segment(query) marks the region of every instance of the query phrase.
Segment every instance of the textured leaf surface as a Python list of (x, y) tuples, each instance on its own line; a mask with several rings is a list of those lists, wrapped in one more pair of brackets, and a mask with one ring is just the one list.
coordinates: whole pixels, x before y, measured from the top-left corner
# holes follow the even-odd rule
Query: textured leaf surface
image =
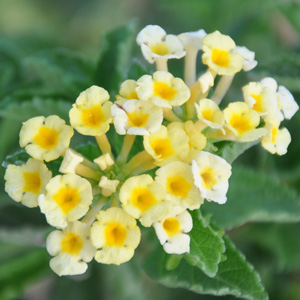
[(163, 252), (162, 248), (157, 248), (147, 259), (144, 265), (144, 269), (151, 278), (169, 287), (180, 287), (202, 294), (210, 294), (219, 296), (228, 295), (232, 295), (243, 299), (258, 300), (262, 300), (268, 298), (260, 281), (260, 277), (253, 268), (246, 260), (244, 256), (239, 252), (230, 240), (226, 236), (224, 239), (226, 250), (225, 254), (227, 258), (225, 261), (220, 262), (218, 272), (214, 278), (211, 278), (207, 276), (198, 268), (189, 264), (184, 260), (181, 261), (178, 267), (174, 270), (167, 270), (166, 267), (169, 255)]
[(102, 49), (96, 70), (95, 75), (95, 80), (96, 84), (110, 91), (118, 89), (120, 81), (125, 79), (125, 75), (129, 65), (131, 51), (135, 37), (136, 31), (136, 21), (132, 21), (125, 26), (119, 27), (108, 33), (107, 33), (102, 42)]
[(262, 173), (245, 167), (238, 166), (234, 166), (229, 183), (229, 190), (227, 194), (228, 199), (226, 204), (222, 205), (210, 202), (206, 202), (202, 207), (202, 211), (212, 215), (212, 219), (217, 225), (223, 229), (230, 229), (244, 224), (248, 222), (260, 221), (261, 222), (296, 222), (300, 221), (300, 198), (296, 191), (289, 187), (284, 185), (273, 178)]
[(221, 236), (222, 236), (222, 232), (218, 232), (213, 230), (209, 225), (207, 221), (200, 215), (199, 211), (192, 211), (193, 221), (193, 228), (189, 235), (190, 235), (191, 239), (190, 244), (190, 253), (184, 255), (184, 258), (191, 264), (196, 266), (201, 269), (204, 273), (210, 277), (214, 277), (218, 270), (218, 265), (221, 260), (222, 254), (225, 250), (225, 246)]

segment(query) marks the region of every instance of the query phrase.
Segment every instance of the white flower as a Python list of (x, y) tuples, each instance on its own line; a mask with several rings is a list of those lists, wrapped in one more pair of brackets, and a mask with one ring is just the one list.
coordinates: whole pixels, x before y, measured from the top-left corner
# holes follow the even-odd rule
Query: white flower
[(82, 274), (86, 271), (87, 267), (87, 262), (90, 262), (94, 256), (96, 249), (92, 245), (90, 241), (90, 228), (87, 224), (78, 221), (69, 224), (63, 231), (58, 230), (51, 232), (47, 238), (46, 244), (47, 250), (49, 254), (55, 257), (50, 260), (50, 266), (53, 271), (60, 276), (65, 275), (73, 275)]
[(224, 204), (227, 200), (226, 194), (229, 186), (228, 180), (231, 175), (231, 165), (227, 163), (224, 159), (218, 156), (201, 150), (195, 160), (192, 161), (192, 170), (194, 178), (194, 183), (198, 188), (202, 197), (210, 201), (214, 201), (220, 204)]
[(193, 226), (191, 215), (186, 211), (184, 211), (178, 215), (171, 217), (159, 222), (154, 223), (153, 226), (155, 229), (158, 238), (165, 251), (170, 254), (182, 254), (190, 251), (190, 237), (186, 233), (190, 232)]
[(150, 63), (154, 63), (158, 59), (169, 59), (174, 58), (178, 59), (183, 57), (186, 53), (183, 48), (183, 46), (178, 37), (174, 35), (167, 35), (165, 31), (161, 27), (157, 25), (148, 25), (140, 31), (137, 37), (137, 44), (141, 46), (142, 52), (146, 60)]
[(255, 52), (251, 51), (247, 48), (244, 46), (236, 46), (236, 48), (232, 51), (239, 53), (243, 58), (243, 70), (245, 71), (249, 71), (255, 68), (257, 64), (257, 62), (255, 59)]

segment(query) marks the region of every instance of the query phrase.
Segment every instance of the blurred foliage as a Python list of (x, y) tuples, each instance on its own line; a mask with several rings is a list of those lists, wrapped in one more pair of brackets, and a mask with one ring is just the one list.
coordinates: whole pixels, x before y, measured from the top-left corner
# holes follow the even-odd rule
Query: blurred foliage
[[(299, 300), (300, 296), (300, 242), (299, 238), (300, 200), (300, 141), (298, 137), (300, 118), (299, 112), (287, 125), (293, 140), (285, 157), (272, 156), (258, 146), (247, 150), (249, 145), (238, 147), (228, 143), (219, 145), (217, 152), (232, 162), (243, 151), (248, 150), (235, 161), (228, 196), (228, 203), (222, 206), (206, 203), (202, 210), (203, 216), (193, 214), (194, 222), (198, 225), (192, 232), (191, 253), (181, 258), (169, 256), (163, 252), (157, 241), (151, 242), (153, 232), (147, 232), (135, 258), (130, 262), (119, 267), (91, 264), (87, 273), (81, 276), (59, 278), (52, 273), (48, 265), (50, 257), (43, 248), (48, 227), (38, 209), (28, 209), (14, 202), (1, 190), (0, 207), (0, 299), (34, 299), (35, 291), (28, 288), (34, 283), (42, 280), (46, 282), (44, 299), (139, 299), (217, 299), (213, 296), (199, 296), (195, 292), (223, 295), (228, 294), (249, 299), (265, 299), (258, 272), (271, 299)], [(18, 135), (22, 122), (33, 116), (56, 114), (68, 121), (68, 111), (79, 93), (94, 83), (109, 89), (113, 99), (121, 81), (127, 78), (135, 79), (154, 69), (142, 60), (140, 50), (133, 44), (137, 31), (147, 24), (159, 24), (169, 33), (179, 33), (203, 28), (208, 32), (218, 30), (233, 37), (238, 45), (244, 45), (256, 52), (258, 67), (250, 73), (237, 75), (225, 100), (241, 99), (241, 86), (252, 80), (258, 80), (266, 76), (271, 76), (290, 89), (299, 104), (300, 94), (300, 2), (295, 0), (209, 0), (144, 0), (103, 0), (42, 1), (38, 0), (0, 0), (0, 137), (1, 141), (0, 160), (18, 150)], [(77, 150), (89, 157), (98, 156), (97, 150), (91, 143)], [(114, 151), (119, 150), (123, 142), (110, 131), (109, 138), (113, 141)], [(181, 75), (182, 62), (171, 62), (170, 67), (174, 74)], [(22, 152), (6, 159), (6, 163), (27, 158)], [(155, 281), (177, 288), (173, 290), (158, 285)], [(145, 271), (156, 281), (151, 280), (140, 268), (142, 263)], [(130, 21), (126, 27), (118, 27), (137, 17), (139, 21)], [(75, 135), (75, 144), (82, 142)], [(221, 299), (234, 299), (230, 295)], [(235, 270), (244, 270), (242, 275)], [(53, 171), (58, 167), (52, 164)]]

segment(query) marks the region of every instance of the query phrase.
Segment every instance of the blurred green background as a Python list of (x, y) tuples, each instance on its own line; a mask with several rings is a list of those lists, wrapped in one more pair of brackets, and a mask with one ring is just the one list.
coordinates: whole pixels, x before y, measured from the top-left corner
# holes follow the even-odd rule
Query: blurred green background
[[(238, 45), (244, 45), (256, 53), (258, 64), (256, 69), (247, 74), (243, 73), (237, 76), (226, 98), (230, 100), (242, 100), (241, 87), (251, 80), (259, 80), (266, 76), (273, 77), (292, 92), (296, 100), (300, 101), (300, 1), (284, 0), (130, 0), (50, 0), (0, 0), (0, 160), (19, 149), (18, 138), (21, 122), (35, 115), (52, 112), (66, 118), (68, 110), (80, 92), (93, 84), (103, 82), (103, 86), (116, 90), (118, 84), (109, 82), (111, 69), (99, 69), (99, 58), (106, 46), (104, 36), (109, 31), (134, 19), (138, 22), (138, 31), (148, 24), (159, 24), (169, 33), (177, 34), (202, 28), (209, 32), (217, 30), (232, 37)], [(209, 296), (196, 294), (180, 289), (167, 289), (155, 283), (136, 267), (135, 260), (120, 267), (91, 264), (87, 274), (70, 278), (59, 278), (51, 272), (48, 263), (50, 258), (43, 248), (46, 226), (44, 218), (37, 209), (27, 209), (9, 199), (3, 189), (3, 179), (4, 169), (1, 169), (0, 228), (0, 300), (15, 299), (41, 300), (60, 299), (114, 299), (118, 300), (165, 299), (215, 299)], [(271, 299), (300, 300), (300, 225), (294, 219), (281, 225), (272, 219), (267, 223), (251, 223), (227, 232), (259, 272)], [(253, 168), (296, 192), (300, 192), (300, 143), (299, 136), (300, 112), (290, 121), (283, 124), (291, 131), (292, 141), (287, 155), (283, 157), (272, 156), (258, 146), (251, 149), (235, 163)], [(123, 49), (124, 53), (130, 50), (146, 66), (138, 47), (133, 42), (133, 48)], [(169, 68), (177, 75), (181, 75), (182, 62), (172, 62)]]

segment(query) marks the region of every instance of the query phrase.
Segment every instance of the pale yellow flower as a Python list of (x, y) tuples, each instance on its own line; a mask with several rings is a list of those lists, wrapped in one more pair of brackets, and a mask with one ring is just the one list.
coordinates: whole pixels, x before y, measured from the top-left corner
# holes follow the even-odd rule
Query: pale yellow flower
[(155, 229), (158, 238), (165, 251), (170, 254), (182, 254), (190, 251), (190, 238), (187, 233), (191, 231), (193, 224), (191, 216), (186, 210), (178, 215), (171, 217), (159, 222), (154, 223), (153, 226)]
[(140, 220), (141, 224), (146, 227), (152, 226), (152, 223), (159, 221), (169, 216), (172, 211), (173, 207), (172, 203), (166, 200), (166, 193), (163, 187), (159, 184), (154, 181), (150, 175), (146, 174), (143, 175), (131, 177), (125, 181), (121, 187), (119, 197), (122, 204), (122, 208), (128, 213), (135, 218)]
[(139, 99), (146, 101), (152, 101), (156, 106), (161, 107), (172, 108), (172, 106), (179, 106), (186, 102), (190, 97), (190, 90), (183, 80), (179, 78), (175, 78), (171, 73), (164, 71), (156, 71), (153, 76), (145, 75), (138, 79), (137, 84), (138, 86), (136, 90), (139, 97)]
[(256, 128), (260, 122), (260, 118), (258, 113), (254, 110), (249, 107), (246, 103), (242, 102), (233, 102), (235, 103), (230, 103), (223, 113), (225, 118), (227, 128), (236, 136), (237, 141), (248, 142), (256, 140), (260, 138), (266, 134), (267, 130), (263, 128)]
[(94, 160), (94, 161), (101, 169), (103, 171), (109, 168), (113, 165), (114, 165), (114, 161), (109, 153), (106, 153), (102, 155), (95, 159)]
[(51, 179), (46, 186), (46, 194), (41, 194), (38, 200), (41, 212), (45, 214), (48, 223), (53, 226), (59, 228), (65, 228), (69, 222), (73, 222), (84, 216), (88, 210), (93, 198), (91, 185), (86, 179), (74, 174), (68, 174), (66, 175), (58, 175)]
[(198, 151), (200, 151), (204, 149), (207, 143), (207, 140), (205, 135), (201, 133), (201, 131), (198, 127), (196, 122), (195, 124), (190, 120), (186, 122), (185, 122), (183, 127), (185, 131), (189, 138), (189, 145), (190, 149), (195, 149)]
[(268, 123), (264, 126), (268, 131), (266, 135), (262, 138), (261, 145), (268, 151), (273, 154), (283, 155), (287, 153), (287, 148), (291, 141), (291, 136), (289, 132), (286, 128), (279, 129), (279, 124), (274, 124)]
[(137, 44), (141, 46), (142, 52), (146, 60), (150, 63), (154, 63), (158, 59), (170, 59), (174, 58), (178, 59), (183, 57), (186, 53), (184, 49), (182, 44), (177, 36), (171, 34), (167, 35), (165, 31), (160, 26), (156, 25), (148, 25), (140, 31), (137, 37)]
[(134, 252), (140, 242), (141, 236), (140, 230), (136, 223), (136, 220), (122, 209), (116, 207), (112, 207), (104, 211), (100, 211), (97, 217), (97, 221), (92, 225), (91, 232), (91, 240), (93, 245), (100, 250), (97, 251), (95, 257), (96, 261), (102, 263), (119, 265), (130, 260), (134, 254)]
[(93, 86), (82, 92), (81, 92), (75, 103), (69, 113), (71, 125), (80, 133), (84, 135), (95, 136), (99, 136), (105, 133), (109, 130), (109, 125), (112, 121), (111, 112), (111, 107), (112, 103), (109, 101), (109, 96), (108, 92), (104, 89), (97, 86)]
[(76, 168), (84, 159), (84, 158), (73, 150), (69, 148), (69, 149), (66, 150), (63, 160), (60, 166), (59, 171), (60, 173), (69, 174), (75, 174), (76, 172)]
[(202, 197), (210, 201), (214, 201), (220, 204), (224, 204), (227, 200), (226, 194), (229, 186), (228, 180), (231, 175), (231, 165), (227, 163), (224, 159), (218, 156), (204, 151), (200, 151), (196, 158), (192, 163), (192, 170), (195, 184), (198, 188)]
[(115, 193), (120, 182), (119, 180), (113, 180), (109, 179), (105, 176), (102, 176), (100, 181), (99, 184), (99, 185), (102, 189), (102, 195), (106, 197), (108, 197), (114, 193)]
[(276, 120), (280, 121), (280, 114), (277, 103), (277, 96), (275, 91), (267, 86), (264, 86), (259, 83), (255, 82), (251, 82), (242, 88), (243, 93), (245, 102), (249, 105), (249, 107), (256, 111), (265, 121), (269, 122), (273, 122)]
[(137, 93), (136, 94), (137, 82), (134, 80), (129, 80), (131, 79), (127, 80), (126, 80), (121, 84), (119, 92), (119, 95), (116, 96), (117, 101), (114, 103), (121, 105), (128, 100), (135, 99), (139, 100)]
[(243, 58), (243, 67), (242, 67), (244, 71), (249, 71), (255, 68), (257, 64), (257, 62), (255, 59), (255, 53), (244, 46), (236, 46), (236, 48), (232, 51), (239, 53)]
[(173, 204), (178, 205), (184, 209), (191, 209), (191, 210), (199, 208), (203, 202), (203, 198), (201, 196), (194, 183), (193, 175), (191, 166), (183, 162), (176, 161), (159, 168), (156, 173), (155, 181), (161, 184), (167, 192), (166, 199), (172, 202)]
[(28, 207), (34, 207), (38, 206), (38, 198), (39, 194), (44, 193), (46, 184), (48, 183), (52, 176), (52, 174), (47, 168), (45, 164), (38, 160), (30, 158), (25, 164), (20, 166), (14, 165), (8, 165), (4, 178), (6, 182), (5, 183), (5, 190), (9, 195), (12, 199), (23, 204)]
[(202, 43), (202, 48), (203, 52), (202, 59), (203, 63), (209, 66), (210, 69), (214, 71), (219, 75), (233, 75), (241, 70), (243, 66), (243, 57), (239, 53), (231, 51), (236, 47), (235, 43), (229, 36), (221, 34), (219, 31), (215, 31), (214, 33), (208, 34), (203, 38)]
[(210, 127), (214, 129), (222, 129), (224, 125), (225, 121), (224, 116), (218, 105), (213, 101), (209, 99), (205, 98), (206, 99), (202, 99), (197, 103), (195, 103), (195, 106), (197, 114), (198, 119), (205, 123), (206, 124)]
[(50, 260), (50, 267), (58, 276), (69, 275), (76, 275), (85, 273), (87, 269), (87, 262), (90, 262), (94, 257), (96, 250), (92, 245), (90, 239), (90, 228), (87, 224), (77, 221), (73, 223), (69, 223), (67, 227), (62, 231), (58, 230), (51, 232), (47, 238), (46, 245), (48, 253), (55, 257)]
[(155, 159), (155, 163), (159, 166), (161, 166), (173, 161), (178, 160), (184, 160), (188, 157), (189, 151), (189, 138), (184, 129), (181, 123), (173, 122), (166, 127), (162, 125), (158, 131), (152, 133), (148, 136), (144, 136), (144, 147), (147, 152)]
[(64, 120), (60, 119), (57, 115), (51, 115), (53, 116), (45, 117), (41, 116), (32, 118), (23, 123), (20, 133), (20, 146), (25, 148), (26, 152), (36, 159), (41, 160), (49, 161), (54, 160), (61, 156), (69, 146), (71, 138), (74, 134), (73, 130), (70, 126), (66, 125)]
[(133, 99), (124, 102), (122, 106), (115, 104), (112, 106), (111, 111), (115, 128), (118, 134), (123, 135), (127, 134), (132, 135), (148, 135), (152, 132), (157, 131), (160, 127), (162, 123), (163, 119), (163, 112), (162, 108), (156, 106), (150, 102), (146, 101), (141, 101)]

